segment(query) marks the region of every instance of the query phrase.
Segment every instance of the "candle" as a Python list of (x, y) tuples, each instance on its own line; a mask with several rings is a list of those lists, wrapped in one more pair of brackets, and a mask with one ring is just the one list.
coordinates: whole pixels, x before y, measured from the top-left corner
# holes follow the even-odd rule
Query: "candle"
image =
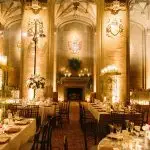
[(105, 103), (107, 99), (105, 98), (107, 97), (104, 97), (104, 101)]

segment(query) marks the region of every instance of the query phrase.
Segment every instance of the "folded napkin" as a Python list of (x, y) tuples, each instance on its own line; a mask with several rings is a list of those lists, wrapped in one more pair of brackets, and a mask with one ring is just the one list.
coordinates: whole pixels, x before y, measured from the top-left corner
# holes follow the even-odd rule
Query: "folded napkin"
[(22, 129), (20, 127), (14, 126), (8, 126), (5, 130), (6, 133), (15, 133), (20, 131)]
[(114, 134), (112, 133), (108, 135), (107, 136), (107, 137), (115, 140), (123, 140), (123, 135), (118, 134)]
[(6, 136), (2, 135), (4, 136), (0, 136), (0, 144), (3, 144), (9, 141), (10, 139), (10, 137)]
[(15, 121), (15, 124), (18, 125), (27, 125), (29, 122), (29, 120), (22, 120), (20, 121)]
[(21, 117), (15, 117), (14, 120), (19, 121), (23, 120), (25, 118)]

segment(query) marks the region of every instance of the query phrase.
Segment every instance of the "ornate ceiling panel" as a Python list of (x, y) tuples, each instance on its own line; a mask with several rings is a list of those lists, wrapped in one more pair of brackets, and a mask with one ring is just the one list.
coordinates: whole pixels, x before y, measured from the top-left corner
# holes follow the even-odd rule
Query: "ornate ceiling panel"
[(130, 3), (130, 20), (135, 23), (137, 23), (143, 26), (144, 28), (149, 29), (150, 29), (150, 0), (131, 0)]
[(56, 11), (55, 10), (56, 25), (60, 24), (60, 22), (62, 23), (66, 22), (70, 20), (81, 20), (87, 22), (91, 22), (92, 25), (95, 25), (96, 23), (96, 6), (94, 2), (94, 0), (57, 0), (56, 3), (55, 9)]
[(9, 0), (3, 0), (3, 1), (1, 0), (0, 3), (0, 22), (4, 28), (8, 28), (12, 25), (16, 23), (21, 21), (21, 3), (17, 1)]

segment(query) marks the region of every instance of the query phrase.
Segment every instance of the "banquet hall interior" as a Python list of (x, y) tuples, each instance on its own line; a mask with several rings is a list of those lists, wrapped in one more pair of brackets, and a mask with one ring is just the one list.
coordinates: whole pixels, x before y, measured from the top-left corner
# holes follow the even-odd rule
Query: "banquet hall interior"
[(150, 64), (149, 60), (150, 52), (150, 0), (0, 0), (0, 150), (85, 150), (150, 150)]

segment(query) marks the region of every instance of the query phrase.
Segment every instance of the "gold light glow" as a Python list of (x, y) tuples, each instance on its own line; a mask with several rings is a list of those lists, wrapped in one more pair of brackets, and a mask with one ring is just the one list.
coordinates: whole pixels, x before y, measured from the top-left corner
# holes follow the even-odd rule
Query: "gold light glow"
[(68, 49), (72, 51), (73, 54), (78, 54), (80, 51), (82, 47), (82, 43), (80, 34), (75, 30), (73, 30), (73, 32), (72, 30), (68, 36)]
[(33, 100), (34, 98), (34, 89), (29, 88), (28, 91), (28, 98), (29, 100)]
[(0, 64), (6, 66), (7, 64), (7, 56), (0, 55)]

